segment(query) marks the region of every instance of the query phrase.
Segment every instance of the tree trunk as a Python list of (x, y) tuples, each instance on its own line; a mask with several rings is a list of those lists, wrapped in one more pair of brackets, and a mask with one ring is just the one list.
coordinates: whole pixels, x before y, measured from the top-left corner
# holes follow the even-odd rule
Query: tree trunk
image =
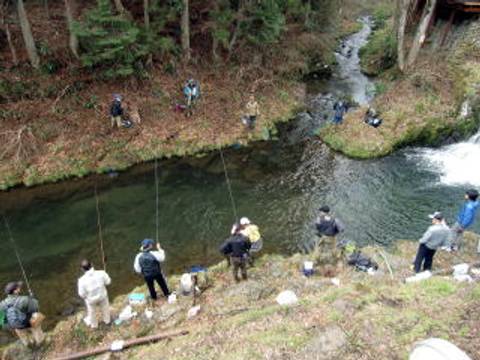
[(150, 26), (150, 22), (149, 7), (149, 0), (144, 0), (143, 5), (144, 3), (144, 24), (146, 29), (149, 30)]
[(10, 32), (8, 20), (8, 2), (1, 2), (0, 11), (0, 24), (5, 30), (5, 32), (10, 52), (12, 57), (12, 61), (15, 66), (18, 65), (18, 58), (16, 50), (12, 40), (11, 32)]
[(44, 0), (44, 8), (48, 19), (50, 19), (50, 14), (48, 0)]
[[(304, 22), (304, 26), (307, 28), (310, 22), (311, 4), (311, 0), (307, 0), (306, 5), (307, 5), (306, 8)], [(341, 6), (340, 7), (341, 9)]]
[[(215, 63), (217, 63), (219, 59), (218, 51), (219, 43), (218, 39), (214, 34), (217, 29), (217, 26), (215, 20), (213, 20), (213, 27), (211, 28), (212, 44), (212, 56)], [(214, 1), (213, 7), (214, 13), (218, 13), (219, 8), (218, 3), (218, 1)]]
[(74, 33), (73, 28), (74, 18), (74, 14), (76, 7), (75, 0), (64, 0), (65, 2), (66, 17), (69, 31), (69, 46), (74, 56), (78, 59), (79, 57), (79, 44), (77, 35)]
[(238, 4), (238, 7), (236, 17), (236, 24), (229, 43), (228, 48), (228, 56), (229, 58), (231, 54), (237, 40), (239, 32), (245, 4), (244, 4), (242, 0), (240, 0)]
[(406, 68), (411, 67), (416, 60), (419, 52), (424, 42), (426, 37), (426, 33), (437, 5), (437, 0), (429, 0), (425, 6), (420, 24), (418, 28), (411, 48), (409, 54), (406, 64)]
[(123, 14), (125, 16), (129, 19), (133, 19), (132, 15), (130, 13), (124, 6), (122, 2), (122, 0), (114, 0), (115, 9), (116, 9), (119, 14)]
[(38, 56), (36, 48), (29, 21), (28, 20), (26, 12), (24, 5), (23, 0), (17, 0), (17, 9), (18, 15), (20, 22), (21, 29), (25, 45), (29, 59), (31, 64), (34, 68), (38, 69), (40, 65), (40, 60)]
[(13, 62), (15, 66), (18, 65), (18, 58), (16, 50), (12, 41), (11, 34), (8, 23), (5, 23), (5, 30), (8, 43), (12, 58), (12, 62)]
[(397, 0), (397, 4), (399, 11), (398, 15), (399, 17), (398, 21), (397, 40), (397, 56), (398, 66), (402, 73), (405, 69), (405, 50), (404, 45), (405, 47), (404, 41), (406, 25), (407, 18), (409, 6), (410, 4), (410, 0)]
[(114, 4), (117, 11), (117, 12), (121, 13), (125, 13), (126, 11), (125, 6), (124, 8), (123, 4), (121, 0), (114, 0)]
[(191, 54), (190, 43), (190, 39), (189, 16), (189, 0), (183, 0), (183, 10), (181, 18), (181, 40), (184, 59), (187, 63), (190, 59)]

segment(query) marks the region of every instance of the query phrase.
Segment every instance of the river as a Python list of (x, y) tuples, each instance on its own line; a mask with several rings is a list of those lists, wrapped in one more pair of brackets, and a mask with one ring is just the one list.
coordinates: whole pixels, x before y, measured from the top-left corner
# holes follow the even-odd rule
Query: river
[[(311, 90), (309, 100), (311, 111), (281, 127), (278, 141), (261, 142), (242, 148), (232, 148), (225, 151), (225, 159), (239, 216), (247, 216), (260, 226), (265, 238), (264, 252), (287, 254), (308, 249), (314, 236), (312, 224), (319, 206), (328, 204), (347, 226), (344, 237), (365, 245), (374, 243), (389, 246), (397, 239), (417, 239), (429, 224), (428, 214), (436, 210), (442, 210), (451, 224), (461, 203), (466, 187), (480, 187), (480, 169), (476, 166), (480, 148), (476, 137), (464, 142), (435, 149), (410, 148), (381, 159), (362, 161), (351, 160), (332, 152), (315, 137), (311, 136), (312, 130), (331, 116), (331, 106), (335, 97), (344, 94), (354, 95), (358, 102), (368, 102), (371, 82), (358, 71), (358, 48), (369, 32), (370, 22), (363, 19), (364, 29), (345, 42), (354, 49), (350, 53), (339, 50), (339, 67), (333, 79), (311, 89), (323, 89), (321, 94)], [(94, 194), (94, 185), (98, 186), (100, 212), (108, 271), (112, 277), (111, 296), (125, 293), (143, 281), (132, 272), (133, 259), (143, 238), (155, 236), (156, 210), (154, 168), (151, 162), (114, 176), (102, 175), (32, 188), (22, 188), (0, 193), (0, 210), (7, 215), (15, 241), (34, 291), (41, 301), (42, 309), (51, 319), (50, 324), (80, 304), (75, 296), (80, 260), (87, 256), (100, 268), (100, 257)], [(212, 153), (205, 156), (159, 161), (159, 239), (167, 254), (165, 269), (168, 274), (181, 272), (194, 264), (209, 265), (219, 261), (218, 247), (228, 234), (233, 221), (233, 214), (219, 153)], [(2, 225), (0, 232), (0, 246), (3, 256), (0, 265), (0, 284), (22, 277), (5, 230)], [(363, 85), (350, 80), (356, 77)], [(354, 70), (355, 76), (348, 76)]]

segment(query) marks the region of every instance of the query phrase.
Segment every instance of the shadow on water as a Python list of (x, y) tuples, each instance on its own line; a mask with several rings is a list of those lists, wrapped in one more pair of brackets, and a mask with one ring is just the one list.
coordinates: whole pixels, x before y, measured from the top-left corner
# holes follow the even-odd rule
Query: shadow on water
[[(312, 135), (312, 130), (330, 118), (333, 99), (321, 94), (312, 94), (310, 101), (311, 113), (300, 114), (294, 121), (280, 126), (279, 140), (256, 143), (247, 148), (225, 150), (225, 155), (239, 216), (247, 216), (260, 226), (265, 238), (264, 252), (288, 253), (306, 250), (315, 236), (312, 225), (318, 207), (323, 204), (330, 205), (347, 226), (344, 237), (362, 244), (378, 243), (388, 245), (398, 239), (417, 239), (428, 225), (427, 213), (442, 209), (452, 221), (464, 190), (463, 186), (440, 183), (440, 173), (417, 156), (417, 150), (407, 150), (382, 159), (366, 161), (354, 161), (333, 153)], [(127, 292), (143, 281), (133, 274), (132, 264), (141, 239), (155, 236), (155, 187), (153, 163), (138, 166), (115, 177), (99, 175), (57, 184), (0, 193), (0, 212), (7, 215), (34, 291), (40, 299), (43, 311), (50, 316), (50, 326), (64, 313), (70, 313), (80, 303), (76, 300), (76, 279), (80, 274), (78, 263), (85, 257), (92, 259), (98, 266), (101, 262), (97, 235), (94, 184), (98, 185), (107, 267), (113, 281), (110, 292), (112, 296)], [(219, 261), (218, 247), (228, 235), (233, 221), (233, 214), (219, 154), (215, 152), (199, 157), (166, 160), (159, 163), (160, 241), (167, 254), (166, 273), (178, 273), (195, 264), (208, 265)], [(20, 278), (21, 274), (4, 230), (0, 229), (0, 246), (3, 256), (0, 266), (0, 284)]]

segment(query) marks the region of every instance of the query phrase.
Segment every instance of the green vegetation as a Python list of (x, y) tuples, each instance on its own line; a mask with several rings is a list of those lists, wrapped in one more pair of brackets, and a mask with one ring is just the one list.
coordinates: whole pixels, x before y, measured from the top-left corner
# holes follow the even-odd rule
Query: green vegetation
[(139, 73), (135, 68), (136, 64), (142, 57), (146, 55), (146, 49), (139, 44), (139, 38), (140, 30), (129, 20), (122, 15), (114, 15), (112, 11), (110, 0), (98, 0), (97, 7), (91, 10), (86, 13), (83, 22), (77, 23), (74, 30), (79, 39), (82, 52), (81, 58), (83, 65), (91, 69), (95, 69), (101, 66), (103, 75), (108, 78), (124, 77)]
[(372, 76), (376, 76), (395, 66), (397, 58), (397, 42), (393, 27), (393, 6), (380, 3), (375, 9), (373, 13), (374, 25), (373, 31), (367, 44), (361, 48), (359, 54), (361, 61), (362, 70), (367, 74)]

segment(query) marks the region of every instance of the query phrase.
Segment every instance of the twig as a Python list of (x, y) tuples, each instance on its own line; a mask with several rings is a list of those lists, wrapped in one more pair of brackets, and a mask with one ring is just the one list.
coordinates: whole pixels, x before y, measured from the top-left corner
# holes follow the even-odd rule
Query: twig
[(67, 85), (60, 93), (57, 97), (52, 104), (52, 112), (55, 112), (56, 108), (56, 106), (59, 100), (65, 95), (67, 91), (70, 87), (72, 85)]

